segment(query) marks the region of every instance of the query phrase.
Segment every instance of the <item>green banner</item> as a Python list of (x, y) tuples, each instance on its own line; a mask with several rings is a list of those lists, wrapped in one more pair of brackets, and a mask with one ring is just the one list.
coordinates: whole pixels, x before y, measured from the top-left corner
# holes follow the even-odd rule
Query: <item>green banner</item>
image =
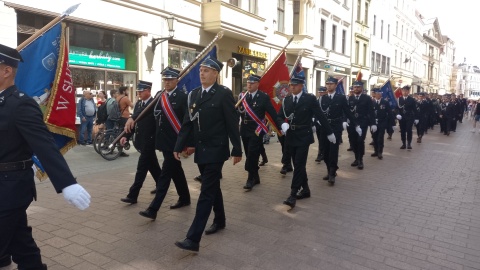
[(125, 55), (121, 53), (106, 51), (70, 46), (69, 51), (69, 64), (98, 67), (125, 70)]

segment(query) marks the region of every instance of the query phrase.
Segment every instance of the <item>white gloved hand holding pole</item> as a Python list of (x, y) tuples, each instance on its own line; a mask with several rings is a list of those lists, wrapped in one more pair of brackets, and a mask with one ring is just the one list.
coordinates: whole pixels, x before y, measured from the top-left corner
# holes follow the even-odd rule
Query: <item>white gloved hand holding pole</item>
[(78, 184), (72, 184), (72, 185), (65, 187), (62, 191), (64, 197), (66, 201), (70, 204), (72, 204), (81, 210), (83, 210), (89, 207), (91, 195), (80, 185)]
[(281, 125), (282, 133), (285, 135), (286, 134), (288, 129), (289, 129), (290, 125), (288, 123), (284, 123)]
[(371, 132), (374, 133), (377, 131), (377, 126), (376, 125), (372, 125), (371, 128)]
[(347, 122), (343, 122), (343, 130), (346, 130), (349, 125)]
[(327, 138), (332, 144), (336, 144), (336, 138), (334, 134), (335, 133), (331, 133), (331, 134), (327, 136)]
[(362, 135), (362, 128), (361, 130), (360, 126), (357, 126), (355, 129), (359, 136), (361, 137)]
[(402, 120), (402, 116), (401, 115), (397, 115), (396, 117), (398, 120)]

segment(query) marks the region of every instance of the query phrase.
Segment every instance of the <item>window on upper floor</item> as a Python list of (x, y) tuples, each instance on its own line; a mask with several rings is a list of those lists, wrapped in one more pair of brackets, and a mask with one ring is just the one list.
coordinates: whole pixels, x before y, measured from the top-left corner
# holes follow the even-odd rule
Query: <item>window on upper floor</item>
[(376, 35), (376, 15), (374, 15), (373, 28), (373, 35)]
[(335, 51), (336, 49), (336, 35), (337, 27), (338, 26), (334, 25), (332, 27), (332, 50)]
[(360, 50), (359, 52), (360, 48), (360, 42), (358, 41), (356, 41), (355, 46), (355, 63), (358, 64), (359, 64), (359, 56)]
[(375, 52), (372, 51), (371, 54), (371, 66), (373, 72), (375, 69)]
[(367, 66), (367, 44), (364, 44), (363, 47), (363, 65), (366, 66)]
[(258, 15), (258, 5), (257, 0), (249, 0), (249, 11), (250, 13)]
[(361, 20), (361, 1), (359, 0), (357, 0), (357, 21), (360, 22)]
[(344, 30), (342, 32), (342, 54), (345, 54), (346, 52), (346, 47), (347, 41), (346, 43), (347, 32), (348, 31)]
[(348, 7), (348, 0), (344, 0), (344, 6)]
[(365, 14), (364, 25), (368, 25), (368, 21), (369, 9), (369, 3), (365, 2)]
[(326, 20), (322, 19), (321, 18), (320, 33), (320, 46), (323, 47), (325, 46), (325, 36), (326, 24)]
[(388, 29), (387, 32), (387, 41), (389, 44), (390, 40), (390, 24), (388, 24), (387, 29)]
[(239, 3), (240, 5), (240, 0), (229, 0), (229, 3), (236, 6), (240, 6)]
[(384, 23), (382, 19), (381, 21), (381, 28), (380, 29), (381, 39), (383, 39), (383, 23)]
[(285, 9), (285, 0), (278, 0), (277, 3), (277, 28), (276, 30), (280, 32), (284, 32), (284, 27)]
[(395, 35), (398, 36), (398, 21), (396, 21), (396, 24)]
[(300, 0), (294, 0), (293, 3), (293, 34), (299, 34), (300, 28), (300, 15), (299, 17), (300, 11)]

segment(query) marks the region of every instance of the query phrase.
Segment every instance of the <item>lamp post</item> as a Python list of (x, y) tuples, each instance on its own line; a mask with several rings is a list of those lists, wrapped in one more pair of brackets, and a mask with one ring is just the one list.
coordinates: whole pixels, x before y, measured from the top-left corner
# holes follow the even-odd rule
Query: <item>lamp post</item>
[(174, 23), (175, 19), (171, 13), (170, 16), (167, 18), (166, 19), (168, 25), (169, 35), (168, 37), (154, 38), (152, 36), (151, 44), (152, 52), (155, 52), (155, 49), (157, 45), (167, 40), (169, 40), (173, 39), (174, 35)]

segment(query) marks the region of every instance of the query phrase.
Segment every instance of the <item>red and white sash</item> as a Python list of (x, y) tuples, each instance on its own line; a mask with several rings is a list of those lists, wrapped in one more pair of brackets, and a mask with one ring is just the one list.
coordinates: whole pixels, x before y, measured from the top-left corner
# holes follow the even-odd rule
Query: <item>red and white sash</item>
[(245, 99), (243, 99), (242, 104), (245, 109), (245, 110), (250, 117), (251, 118), (258, 124), (258, 126), (255, 131), (256, 135), (258, 136), (262, 130), (266, 133), (268, 133), (268, 129), (265, 124), (264, 121), (265, 120), (261, 120), (250, 107)]
[(161, 97), (162, 102), (161, 103), (162, 108), (164, 112), (164, 114), (169, 121), (175, 132), (178, 134), (180, 130), (181, 126), (180, 122), (174, 112), (168, 98), (168, 93), (164, 92)]

